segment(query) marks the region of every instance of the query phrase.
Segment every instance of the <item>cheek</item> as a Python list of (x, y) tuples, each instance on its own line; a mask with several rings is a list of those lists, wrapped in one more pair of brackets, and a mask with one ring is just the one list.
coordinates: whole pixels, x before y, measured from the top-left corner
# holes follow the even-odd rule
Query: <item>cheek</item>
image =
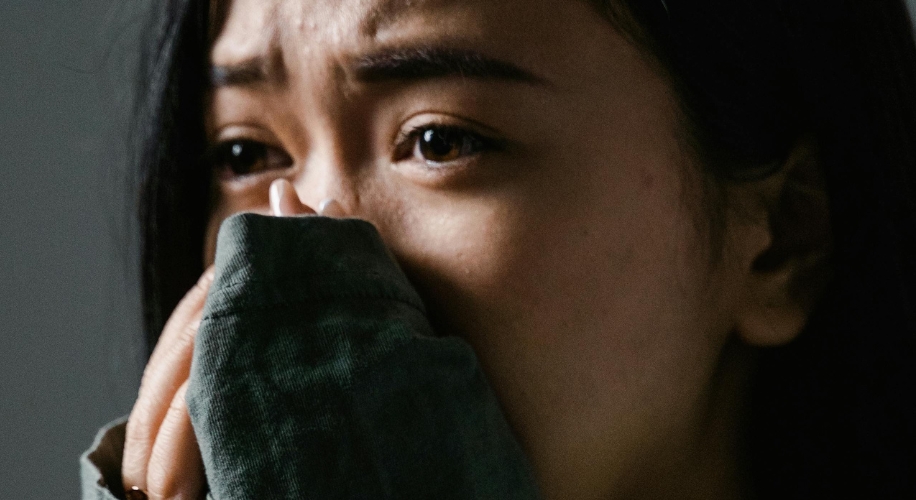
[(558, 342), (569, 338), (569, 330), (604, 336), (607, 331), (639, 332), (647, 329), (647, 320), (659, 325), (685, 319), (684, 304), (696, 295), (700, 276), (689, 268), (699, 261), (686, 215), (651, 197), (662, 194), (645, 192), (616, 193), (611, 189), (601, 201), (579, 196), (585, 204), (570, 205), (545, 203), (541, 197), (534, 203), (508, 203), (460, 208), (438, 217), (433, 214), (407, 232), (410, 246), (400, 252), (415, 281), (420, 282), (438, 314), (449, 327), (474, 342), (498, 342), (490, 332), (498, 329), (500, 338), (523, 337), (526, 344), (556, 347)]
[[(537, 332), (533, 340), (551, 343), (572, 327), (589, 323), (591, 331), (612, 321), (622, 328), (656, 312), (650, 309), (672, 301), (672, 296), (695, 294), (691, 289), (700, 278), (695, 271), (702, 249), (693, 219), (684, 202), (680, 176), (669, 156), (639, 152), (631, 158), (620, 153), (627, 148), (594, 152), (577, 144), (553, 150), (579, 152), (575, 154), (539, 154), (536, 162), (526, 163), (534, 173), (483, 195), (471, 196), (404, 200), (403, 217), (388, 232), (398, 244), (396, 252), (451, 328), (473, 339), (481, 329), (525, 330)], [(596, 164), (604, 158), (616, 159)]]
[[(414, 203), (410, 219), (424, 222), (399, 227), (405, 239), (397, 252), (412, 280), (418, 285), (440, 331), (465, 337), (476, 350), (498, 394), (520, 426), (528, 425), (527, 419), (553, 406), (551, 418), (594, 418), (593, 422), (605, 422), (623, 408), (658, 408), (658, 400), (674, 406), (690, 397), (671, 393), (679, 388), (698, 387), (716, 346), (708, 332), (716, 306), (707, 299), (708, 273), (701, 238), (695, 228), (693, 213), (684, 205), (679, 175), (642, 163), (643, 168), (582, 168), (603, 174), (577, 178), (568, 174), (544, 175), (519, 190), (444, 208)], [(582, 427), (557, 425), (565, 429)]]

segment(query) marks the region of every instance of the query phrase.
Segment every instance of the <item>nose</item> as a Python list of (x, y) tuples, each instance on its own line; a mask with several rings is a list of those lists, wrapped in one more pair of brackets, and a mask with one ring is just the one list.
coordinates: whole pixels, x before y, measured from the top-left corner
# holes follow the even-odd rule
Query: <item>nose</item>
[(316, 213), (324, 216), (337, 218), (346, 216), (347, 214), (342, 205), (335, 199), (331, 198), (327, 198), (322, 201), (315, 210), (302, 202), (298, 194), (293, 186), (287, 179), (282, 178), (276, 180), (271, 184), (269, 192), (269, 202), (272, 214), (276, 216), (286, 216), (307, 215)]
[(300, 202), (315, 212), (334, 217), (354, 216), (357, 212), (359, 207), (358, 184), (351, 169), (347, 168), (342, 162), (331, 159), (319, 159), (315, 158), (307, 163), (294, 177), (289, 180)]

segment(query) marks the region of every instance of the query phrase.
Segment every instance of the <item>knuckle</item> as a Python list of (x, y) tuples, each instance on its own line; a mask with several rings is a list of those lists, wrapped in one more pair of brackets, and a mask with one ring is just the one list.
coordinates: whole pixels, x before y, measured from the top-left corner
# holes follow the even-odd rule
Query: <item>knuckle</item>
[[(148, 398), (141, 398), (136, 404), (128, 419), (125, 436), (125, 455), (129, 452), (135, 452), (141, 455), (148, 453), (156, 439), (156, 433), (164, 420), (158, 420), (165, 414), (168, 419), (168, 413), (182, 409), (175, 406), (182, 402), (184, 398), (176, 398), (171, 400), (167, 409), (164, 413), (162, 409), (167, 402)], [(176, 401), (176, 399), (182, 399), (182, 401)]]
[(151, 462), (149, 467), (147, 487), (146, 491), (150, 500), (166, 499), (187, 498), (182, 492), (187, 472), (183, 470), (177, 470), (180, 466), (168, 460), (156, 460)]
[[(157, 481), (148, 482), (146, 492), (149, 500), (164, 500), (173, 496), (166, 483), (162, 483)], [(162, 464), (160, 460), (150, 464), (150, 476), (165, 473), (162, 469), (167, 469), (169, 465)], [(156, 470), (155, 473), (152, 471)]]
[(166, 387), (174, 382), (176, 378), (187, 378), (188, 374), (190, 358), (193, 353), (193, 348), (199, 324), (195, 321), (185, 327), (180, 335), (166, 348), (158, 353), (157, 357), (148, 364), (141, 379), (137, 407), (143, 406), (147, 408), (159, 404), (154, 399), (156, 394), (161, 394)]
[(181, 348), (185, 348), (189, 345), (192, 345), (194, 340), (195, 339), (201, 323), (202, 322), (198, 319), (193, 321), (184, 327), (180, 336), (180, 340), (179, 344)]
[(160, 409), (164, 407), (166, 403), (163, 397), (168, 388), (164, 383), (168, 382), (163, 380), (165, 374), (160, 374), (151, 379), (137, 400), (131, 413), (128, 420), (129, 426), (136, 426), (138, 430), (141, 428), (146, 428), (159, 424), (155, 415), (161, 415)]
[[(184, 360), (193, 347), (199, 324), (195, 321), (190, 324), (184, 326), (180, 332), (169, 346), (166, 352), (156, 360), (157, 367), (156, 372), (173, 370), (182, 363), (178, 360)], [(162, 365), (161, 369), (157, 365)]]
[(169, 353), (174, 352), (176, 345), (183, 349), (195, 337), (201, 323), (202, 308), (184, 315), (180, 314), (176, 311), (163, 331), (159, 341), (152, 355), (148, 366), (158, 364), (159, 360), (166, 356)]
[(183, 393), (179, 393), (175, 398), (173, 398), (170, 404), (168, 412), (171, 416), (175, 416), (179, 415), (183, 416), (188, 413), (187, 405)]
[(125, 440), (125, 453), (130, 449), (134, 449), (141, 448), (148, 445), (151, 441), (151, 426), (150, 417), (148, 412), (135, 410), (129, 417), (126, 427)]
[(124, 484), (130, 486), (136, 485), (141, 487), (143, 484), (142, 479), (146, 477), (146, 466), (147, 464), (146, 455), (135, 447), (131, 448), (125, 443), (124, 453), (121, 465), (121, 473)]
[(182, 441), (187, 439), (180, 426), (180, 417), (176, 413), (182, 409), (176, 406), (175, 414), (168, 419), (168, 425), (164, 425), (157, 438), (157, 449), (152, 455), (148, 465), (147, 478), (148, 492), (151, 498), (172, 498), (179, 494), (187, 481), (193, 478), (187, 477), (190, 472), (182, 465), (183, 461), (175, 456), (166, 456), (170, 453), (173, 454), (178, 450), (187, 446)]

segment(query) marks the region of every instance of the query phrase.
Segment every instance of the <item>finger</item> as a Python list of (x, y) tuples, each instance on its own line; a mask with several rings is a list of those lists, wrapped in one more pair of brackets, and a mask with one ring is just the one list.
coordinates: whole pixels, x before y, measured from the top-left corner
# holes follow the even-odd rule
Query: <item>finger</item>
[(327, 217), (338, 218), (345, 217), (346, 213), (341, 204), (334, 199), (329, 198), (322, 201), (319, 205), (318, 214)]
[(269, 196), (272, 215), (281, 216), (314, 215), (315, 211), (301, 202), (295, 189), (289, 181), (285, 179), (277, 179), (270, 185)]
[(186, 381), (175, 394), (155, 441), (149, 464), (146, 481), (147, 492), (150, 500), (174, 499), (179, 500), (196, 500), (202, 497), (206, 482), (200, 450), (192, 426), (185, 397), (187, 388)]
[(193, 354), (193, 343), (198, 323), (195, 321), (186, 327), (180, 340), (172, 344), (172, 348), (160, 358), (157, 365), (149, 365), (144, 376), (144, 383), (127, 423), (122, 469), (125, 485), (145, 487), (143, 478), (147, 475), (148, 464), (156, 438), (167, 415), (170, 402), (180, 387), (188, 378)]
[(194, 288), (187, 294), (169, 320), (154, 354), (145, 370), (138, 398), (128, 419), (122, 465), (122, 474), (125, 486), (138, 486), (144, 489), (148, 463), (156, 436), (168, 410), (169, 405), (180, 386), (188, 377), (193, 351), (193, 347), (207, 290), (213, 278), (212, 270), (208, 270)]
[(156, 363), (157, 359), (162, 356), (163, 351), (168, 351), (176, 340), (180, 340), (186, 326), (195, 321), (199, 320), (209, 289), (215, 275), (215, 269), (212, 265), (206, 269), (197, 282), (184, 296), (168, 319), (148, 363), (148, 366)]

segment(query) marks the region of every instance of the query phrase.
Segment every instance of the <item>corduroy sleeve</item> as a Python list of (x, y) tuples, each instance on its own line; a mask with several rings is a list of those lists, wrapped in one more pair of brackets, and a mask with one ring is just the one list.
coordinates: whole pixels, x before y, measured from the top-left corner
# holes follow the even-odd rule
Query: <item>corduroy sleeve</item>
[(241, 213), (224, 221), (218, 237), (215, 280), (210, 291), (196, 342), (187, 397), (193, 424), (201, 449), (212, 496), (217, 500), (277, 498), (354, 499), (358, 498), (437, 499), (532, 499), (538, 496), (531, 470), (470, 347), (458, 338), (435, 337), (425, 316), (422, 301), (387, 252), (374, 226), (362, 220), (315, 217), (273, 217)]
[(123, 497), (123, 491), (121, 477), (121, 465), (125, 435), (126, 417), (122, 417), (104, 426), (98, 433), (91, 447), (80, 458), (81, 496), (82, 500), (116, 500)]

